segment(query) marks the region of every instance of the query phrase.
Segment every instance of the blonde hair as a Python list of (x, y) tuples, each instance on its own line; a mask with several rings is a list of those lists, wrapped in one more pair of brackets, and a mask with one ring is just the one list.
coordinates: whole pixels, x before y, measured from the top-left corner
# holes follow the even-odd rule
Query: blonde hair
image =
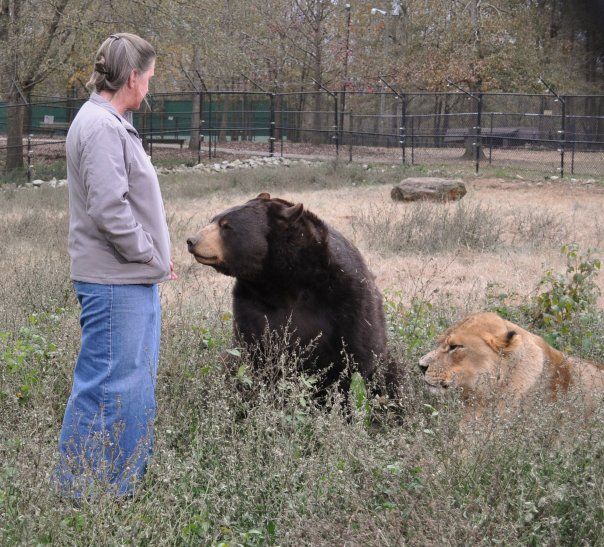
[(95, 55), (94, 71), (86, 86), (99, 92), (104, 90), (114, 92), (118, 90), (126, 84), (132, 71), (136, 70), (141, 73), (149, 70), (156, 55), (154, 48), (145, 39), (130, 33), (118, 33), (110, 35), (102, 44)]

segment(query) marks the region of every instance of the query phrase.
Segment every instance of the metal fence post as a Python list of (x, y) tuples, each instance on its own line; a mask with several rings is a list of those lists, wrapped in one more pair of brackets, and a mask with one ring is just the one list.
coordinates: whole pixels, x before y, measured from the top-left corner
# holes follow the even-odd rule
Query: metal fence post
[(560, 175), (562, 179), (564, 176), (564, 157), (565, 153), (566, 131), (566, 101), (564, 96), (560, 97), (561, 107), (561, 117), (560, 144)]
[(492, 163), (492, 159), (493, 139), (493, 122), (494, 114), (492, 111), (490, 114), (490, 125), (489, 146), (489, 165), (493, 164)]
[(564, 157), (566, 138), (566, 101), (565, 97), (558, 95), (551, 85), (546, 82), (542, 77), (539, 77), (538, 81), (546, 87), (555, 98), (555, 102), (560, 102), (561, 106), (561, 128), (558, 132), (560, 136), (559, 140), (560, 144), (559, 153), (560, 151), (560, 165), (559, 169), (561, 179), (564, 175)]
[(352, 129), (353, 125), (353, 115), (352, 110), (349, 110), (348, 136), (349, 144), (349, 162), (353, 162), (353, 134)]
[(414, 125), (415, 125), (413, 116), (410, 116), (411, 128), (411, 165), (414, 165), (414, 152), (415, 144)]
[(275, 93), (269, 93), (270, 103), (270, 112), (269, 135), (269, 157), (274, 157), (274, 143), (275, 139), (274, 135), (275, 129)]
[(211, 159), (212, 157), (212, 107), (213, 103), (212, 94), (208, 92), (208, 99), (209, 97), (208, 104), (209, 105), (208, 112), (208, 158)]
[(475, 171), (477, 175), (479, 171), (481, 148), (481, 122), (483, 102), (483, 94), (479, 92), (478, 96), (477, 107), (477, 114), (476, 137), (476, 141), (475, 145), (476, 153), (476, 162)]
[(31, 141), (32, 135), (33, 134), (29, 133), (27, 139), (27, 164), (28, 162), (27, 169), (27, 182), (31, 184), (32, 174), (32, 152)]
[(198, 139), (198, 157), (197, 164), (201, 163), (201, 143), (202, 139), (203, 117), (203, 92), (199, 91), (198, 103), (200, 112), (199, 113)]
[(339, 126), (338, 103), (338, 99), (337, 94), (333, 93), (334, 103), (334, 118), (335, 123), (334, 128), (334, 136), (336, 151), (336, 158), (339, 158)]
[(406, 119), (407, 101), (407, 97), (405, 93), (401, 97), (402, 102), (401, 107), (401, 114), (400, 137), (400, 143), (402, 150), (402, 164), (404, 165), (406, 162)]
[(284, 116), (283, 103), (284, 95), (281, 93), (279, 102), (280, 114), (279, 139), (280, 137), (280, 157), (283, 157), (283, 149), (284, 141), (283, 143), (284, 133)]

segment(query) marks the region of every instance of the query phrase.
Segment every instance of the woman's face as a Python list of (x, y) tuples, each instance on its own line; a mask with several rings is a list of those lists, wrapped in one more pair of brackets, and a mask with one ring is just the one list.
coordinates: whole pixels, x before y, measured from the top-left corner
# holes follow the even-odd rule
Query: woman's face
[(154, 74), (155, 64), (155, 60), (152, 60), (151, 66), (147, 71), (140, 73), (135, 70), (132, 73), (128, 85), (130, 93), (131, 104), (129, 105), (129, 109), (134, 110), (139, 109), (144, 98), (148, 92), (150, 79)]

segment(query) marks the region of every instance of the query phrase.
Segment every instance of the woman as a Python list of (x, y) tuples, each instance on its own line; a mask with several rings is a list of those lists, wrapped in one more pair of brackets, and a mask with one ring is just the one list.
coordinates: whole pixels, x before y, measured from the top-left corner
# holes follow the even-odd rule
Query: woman
[(70, 216), (68, 248), (71, 259), (71, 276), (81, 308), (81, 348), (75, 368), (72, 391), (66, 407), (60, 438), (59, 484), (64, 493), (75, 496), (91, 495), (101, 489), (112, 488), (118, 496), (131, 494), (144, 472), (152, 445), (155, 408), (154, 392), (160, 340), (160, 307), (157, 283), (176, 278), (170, 258), (170, 243), (161, 194), (156, 173), (143, 148), (137, 131), (126, 118), (128, 112), (138, 109), (148, 91), (149, 80), (154, 75), (155, 51), (149, 43), (132, 33), (112, 34), (98, 49), (93, 73), (88, 85), (92, 93), (71, 124), (66, 142)]

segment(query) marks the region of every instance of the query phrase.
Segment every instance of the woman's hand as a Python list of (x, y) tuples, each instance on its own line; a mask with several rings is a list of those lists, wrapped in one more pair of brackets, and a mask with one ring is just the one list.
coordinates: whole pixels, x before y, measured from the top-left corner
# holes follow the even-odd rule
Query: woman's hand
[(170, 280), (177, 280), (178, 278), (178, 276), (174, 270), (174, 265), (172, 260), (171, 259), (169, 264), (170, 268)]

